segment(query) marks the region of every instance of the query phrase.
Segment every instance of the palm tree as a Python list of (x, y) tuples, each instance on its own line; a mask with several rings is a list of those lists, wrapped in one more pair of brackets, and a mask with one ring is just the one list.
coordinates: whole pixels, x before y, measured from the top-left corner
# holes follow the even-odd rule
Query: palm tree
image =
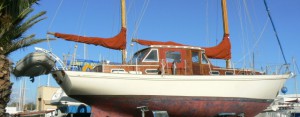
[(6, 57), (11, 53), (19, 49), (35, 44), (45, 41), (47, 39), (36, 39), (34, 34), (28, 35), (24, 34), (27, 30), (37, 23), (45, 19), (43, 16), (47, 13), (44, 11), (40, 12), (32, 16), (28, 16), (33, 10), (32, 6), (38, 3), (39, 0), (0, 0), (0, 117), (4, 116), (5, 112), (5, 108), (10, 99), (11, 90), (12, 84), (10, 80), (10, 71), (12, 66), (12, 62)]

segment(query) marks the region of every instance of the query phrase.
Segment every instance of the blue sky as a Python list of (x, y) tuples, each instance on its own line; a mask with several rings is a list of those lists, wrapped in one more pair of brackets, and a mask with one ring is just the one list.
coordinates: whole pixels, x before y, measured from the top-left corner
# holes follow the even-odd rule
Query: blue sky
[[(223, 35), (222, 18), (221, 13), (220, 0), (147, 0), (127, 0), (127, 22), (128, 28), (127, 41), (130, 42), (131, 38), (136, 38), (153, 40), (158, 41), (173, 41), (189, 45), (205, 47), (213, 46), (220, 42)], [(229, 21), (230, 38), (232, 43), (232, 61), (237, 68), (251, 67), (252, 58), (253, 52), (255, 57), (255, 68), (258, 70), (265, 69), (267, 65), (279, 65), (284, 63), (277, 41), (262, 0), (229, 0), (227, 2)], [(88, 36), (111, 37), (118, 33), (120, 29), (120, 15), (119, 0), (41, 0), (39, 5), (35, 5), (35, 13), (41, 11), (47, 11), (46, 15), (47, 19), (39, 23), (29, 30), (26, 34), (36, 34), (36, 38), (46, 38), (46, 32), (49, 31), (76, 34)], [(287, 61), (291, 64), (293, 56), (298, 61), (300, 61), (299, 48), (300, 20), (299, 6), (300, 0), (279, 1), (267, 0), (271, 14), (280, 38)], [(78, 44), (77, 58), (83, 58), (83, 44), (57, 39), (48, 43), (43, 43), (21, 50), (15, 52), (8, 57), (15, 63), (29, 53), (33, 52), (35, 46), (50, 50), (62, 59), (62, 54), (73, 54), (75, 44)], [(92, 45), (87, 46), (87, 50), (88, 59), (97, 60), (103, 58), (119, 62), (121, 61), (121, 52)], [(35, 100), (36, 92), (38, 84), (38, 80), (34, 83), (30, 83), (26, 77), (27, 83), (27, 94), (29, 101)], [(288, 93), (295, 93), (294, 79), (289, 79), (286, 84), (288, 88)], [(129, 56), (134, 52), (144, 47), (136, 44), (135, 43), (133, 47), (127, 46)], [(16, 81), (12, 78), (15, 85), (13, 86), (15, 95), (19, 92), (20, 81)], [(47, 79), (47, 75), (41, 76), (40, 85), (46, 85)], [(224, 65), (225, 61), (215, 61), (215, 65)], [(54, 86), (59, 86), (51, 79), (50, 85)]]

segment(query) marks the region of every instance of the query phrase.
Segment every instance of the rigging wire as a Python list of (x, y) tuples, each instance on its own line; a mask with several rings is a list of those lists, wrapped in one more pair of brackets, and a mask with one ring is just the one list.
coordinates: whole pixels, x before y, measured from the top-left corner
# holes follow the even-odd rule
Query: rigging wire
[[(127, 13), (130, 13), (133, 8), (133, 15), (134, 13), (133, 17), (135, 17), (132, 19), (137, 19), (136, 15), (137, 17), (137, 11), (135, 5), (136, 7), (136, 2), (133, 1), (135, 0), (132, 0), (131, 4), (130, 5)], [(133, 61), (132, 60), (132, 59), (134, 55), (134, 45), (132, 41), (130, 41), (130, 47), (131, 51), (129, 52), (130, 54), (129, 55), (130, 59), (130, 63), (131, 65)], [(139, 49), (139, 45), (137, 44), (136, 48), (137, 46), (137, 51)], [(132, 36), (131, 39), (133, 38)]]
[[(113, 18), (111, 19), (119, 19), (119, 22), (121, 22), (121, 18), (116, 18), (117, 16), (116, 10), (120, 11), (118, 13), (122, 14), (120, 13), (122, 12), (120, 7), (116, 7), (116, 5), (114, 5), (113, 8)], [(113, 21), (112, 24), (111, 35), (115, 34), (114, 33), (116, 23)], [(117, 4), (117, 1), (116, 0), (114, 1), (115, 3), (113, 4)], [(121, 4), (121, 3), (120, 2), (120, 4)]]
[[(128, 12), (126, 13), (129, 14), (133, 8), (134, 5), (135, 7), (135, 2), (132, 0), (131, 1), (131, 3), (130, 3), (128, 8), (127, 9)], [(130, 0), (126, 0), (128, 1)]]
[(250, 51), (246, 54), (239, 60), (238, 60), (237, 64), (238, 63), (244, 59), (247, 57), (245, 56), (250, 56), (250, 52), (253, 51), (254, 51), (254, 50), (257, 46), (260, 41), (263, 34), (264, 33), (267, 26), (269, 22), (267, 19), (262, 30), (258, 38), (254, 44), (254, 45), (251, 51)]
[(300, 74), (300, 70), (297, 63), (296, 62), (295, 60), (295, 65), (298, 73)]
[[(252, 34), (251, 34), (253, 37), (253, 39), (257, 39), (257, 37), (253, 26), (254, 26), (252, 22), (252, 18), (251, 20), (252, 16), (251, 18), (248, 7), (249, 6), (246, 1), (247, 0), (243, 0), (243, 2), (242, 2), (244, 6), (245, 7), (243, 7), (246, 13), (245, 16), (245, 20), (249, 22), (249, 25), (246, 25), (250, 28), (248, 29), (251, 30)], [(246, 44), (245, 43), (246, 47), (247, 51), (248, 49), (249, 55), (250, 57), (250, 46), (251, 45), (246, 45), (247, 44), (249, 44), (250, 38), (249, 40), (249, 35), (248, 37), (247, 35), (247, 39), (248, 43), (247, 41)], [(249, 57), (249, 61), (252, 61), (250, 60), (251, 58)], [(254, 59), (253, 56), (252, 59)], [(251, 64), (254, 65), (254, 63)], [(247, 34), (248, 35), (248, 32)], [(254, 57), (254, 54), (253, 55)]]
[[(243, 3), (245, 7), (244, 6), (247, 17), (248, 16), (247, 20), (248, 19), (251, 29), (253, 34), (252, 34), (255, 40), (257, 38), (254, 27), (252, 26), (254, 26), (253, 23), (252, 19), (251, 19), (249, 11), (247, 6), (251, 6), (247, 4), (246, 0), (243, 0)], [(254, 9), (255, 9), (255, 8), (254, 7)]]
[[(86, 16), (85, 16), (88, 4), (87, 0), (84, 0), (83, 3), (82, 7), (81, 8), (81, 12), (80, 13), (78, 22), (79, 22), (77, 25), (77, 26), (79, 29), (78, 33), (81, 34), (83, 31), (82, 32), (83, 28), (83, 24)], [(78, 38), (79, 40), (79, 35)]]
[(54, 16), (51, 21), (48, 27), (48, 29), (49, 31), (52, 27), (53, 23), (57, 16), (58, 12), (60, 9), (64, 0), (61, 0), (61, 1), (55, 12)]
[[(239, 18), (241, 31), (241, 36), (243, 37), (242, 40), (242, 44), (243, 42), (242, 46), (244, 46), (245, 46), (245, 42), (246, 44), (245, 39), (246, 38), (245, 34), (246, 36), (245, 31), (246, 33), (245, 29), (246, 29), (243, 24), (244, 24), (244, 22), (242, 14), (243, 14), (242, 11), (242, 7), (240, 1), (238, 0), (236, 4), (237, 4), (237, 9)], [(246, 65), (245, 60), (245, 59), (246, 58), (241, 59), (244, 60), (243, 64), (243, 68), (247, 67), (244, 65)], [(246, 52), (244, 47), (243, 47), (243, 55), (247, 55), (245, 54)], [(237, 61), (236, 63), (238, 63)]]
[(277, 41), (280, 47), (281, 53), (283, 57), (285, 64), (287, 64), (286, 58), (284, 52), (283, 53), (283, 48), (280, 41), (279, 37), (274, 24), (271, 16), (269, 8), (268, 8), (266, 0), (264, 0), (264, 4), (266, 8), (266, 10), (267, 12), (272, 25), (273, 29), (274, 30)]
[[(253, 38), (255, 38), (254, 42), (255, 40), (254, 44), (251, 49), (249, 48), (248, 47), (248, 52), (245, 52), (245, 53), (236, 63), (242, 62), (241, 61), (246, 59), (247, 56), (250, 56), (250, 52), (251, 54), (255, 49), (260, 41), (261, 41), (262, 37), (269, 22), (269, 20), (267, 19), (264, 24), (262, 30), (261, 30), (259, 35), (257, 37), (256, 33), (253, 32), (255, 32), (254, 28), (252, 24), (253, 24), (251, 17), (250, 19), (250, 14), (249, 9), (245, 6), (248, 6), (245, 0), (243, 0), (243, 5), (244, 5), (246, 14), (245, 17), (247, 17), (248, 20), (247, 20), (250, 24), (251, 29), (253, 33)], [(242, 24), (242, 20), (243, 21), (241, 17), (242, 17), (241, 14), (242, 14), (240, 10), (241, 8), (242, 7), (238, 7), (239, 11), (238, 9), (240, 18), (241, 26), (241, 30), (243, 30), (242, 33), (243, 37), (246, 37), (244, 36), (245, 31), (242, 29), (244, 29)], [(254, 7), (253, 9), (255, 9)]]
[[(123, 22), (121, 20), (121, 18), (116, 18), (117, 16), (118, 13), (119, 13), (120, 15), (121, 13), (122, 12), (120, 7), (118, 7), (115, 5), (113, 5), (113, 12), (112, 10), (113, 14), (112, 19), (116, 20), (114, 19), (119, 19), (118, 23), (119, 22)], [(109, 51), (107, 52), (112, 54), (109, 54), (105, 57), (107, 57), (107, 59), (113, 60), (111, 61), (115, 61), (114, 59), (116, 58), (117, 54), (116, 55), (115, 51), (112, 50), (107, 48), (103, 48), (107, 51)], [(109, 35), (113, 35), (114, 34), (114, 30), (116, 30), (115, 25), (116, 27), (116, 23), (114, 20), (112, 23), (111, 33), (110, 31), (111, 34)], [(121, 4), (121, 2), (117, 2), (117, 0), (114, 0), (113, 3), (114, 4)], [(117, 13), (117, 10), (119, 12)]]
[[(87, 0), (84, 0), (83, 3), (82, 7), (81, 8), (81, 12), (79, 16), (79, 21), (77, 22), (79, 22), (77, 26), (79, 27), (79, 33), (77, 34), (81, 34), (82, 30), (82, 27), (84, 19), (83, 20), (84, 16), (84, 11), (86, 11), (87, 5)], [(70, 69), (72, 65), (76, 62), (77, 50), (78, 46), (78, 42), (75, 42), (73, 54), (73, 56), (70, 62), (69, 67)], [(78, 37), (77, 41), (79, 39), (79, 35)]]
[[(216, 23), (215, 27), (216, 31), (215, 32), (215, 36), (211, 38), (215, 38), (215, 40), (211, 39), (213, 41), (209, 42), (211, 41), (208, 41), (208, 46), (209, 46), (211, 42), (212, 44), (213, 45), (218, 45), (219, 41), (218, 42), (219, 36), (219, 29), (220, 23), (219, 19), (220, 13), (219, 11), (221, 10), (219, 10), (221, 5), (219, 4), (215, 4), (216, 6), (215, 15), (216, 13), (216, 18), (214, 18), (215, 20), (215, 25)], [(208, 13), (209, 15), (208, 8), (209, 4), (208, 1), (210, 0), (205, 1), (207, 2), (206, 7), (207, 8), (206, 11), (206, 17), (208, 17), (209, 17)], [(208, 24), (209, 24), (208, 20), (209, 22), (208, 18), (207, 18), (206, 27), (207, 25), (206, 31), (207, 29), (207, 35), (209, 35), (209, 28)], [(213, 63), (218, 66), (219, 62), (220, 61), (212, 59), (211, 62), (212, 63)], [(205, 37), (208, 39), (206, 40), (209, 40), (209, 36)]]
[(218, 35), (219, 31), (219, 23), (220, 25), (219, 16), (219, 8), (221, 8), (217, 5), (216, 15), (217, 13), (216, 17), (217, 15), (216, 21), (216, 25), (217, 23), (216, 28), (216, 33), (215, 38), (216, 36), (216, 42), (215, 43), (217, 46), (218, 42), (218, 37), (219, 33)]
[(206, 34), (205, 38), (206, 36), (207, 46), (211, 45), (210, 44), (209, 33), (209, 25), (208, 21), (209, 23), (208, 11), (209, 7), (208, 2), (208, 0), (206, 0), (206, 14), (205, 12), (206, 16), (206, 24), (205, 22), (206, 26)]
[[(50, 30), (53, 24), (53, 23), (57, 16), (58, 12), (60, 9), (63, 2), (63, 0), (61, 0), (61, 1), (55, 12), (54, 16), (51, 21), (48, 27), (48, 32)], [(51, 53), (52, 50), (49, 38), (49, 35), (48, 34), (46, 35), (48, 47)]]
[[(145, 1), (142, 7), (140, 16), (139, 17), (135, 22), (134, 28), (131, 38), (131, 43), (133, 39), (137, 37), (137, 35), (139, 27), (140, 24), (147, 9), (149, 4), (150, 0), (145, 0)], [(134, 55), (133, 52), (133, 48), (134, 44), (132, 42), (130, 45), (132, 48), (132, 57)], [(139, 45), (137, 43), (137, 49), (139, 49)], [(134, 5), (134, 3), (131, 4)], [(137, 14), (136, 11), (135, 14)]]
[(132, 36), (134, 38), (137, 34), (137, 32), (139, 28), (139, 26), (145, 13), (150, 1), (151, 0), (146, 0), (143, 5), (141, 12), (140, 18), (136, 21), (135, 29)]

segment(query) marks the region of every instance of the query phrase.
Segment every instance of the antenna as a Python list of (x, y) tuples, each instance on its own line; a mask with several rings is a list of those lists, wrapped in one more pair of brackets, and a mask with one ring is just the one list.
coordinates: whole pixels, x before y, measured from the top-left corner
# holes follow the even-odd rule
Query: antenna
[[(298, 100), (298, 86), (297, 77), (296, 79), (297, 72), (299, 73), (300, 73), (298, 67), (297, 63), (296, 62), (295, 58), (293, 58), (294, 67), (295, 75), (294, 74), (295, 83), (296, 97)], [(295, 70), (297, 69), (297, 71)]]
[(48, 88), (50, 85), (50, 74), (48, 74), (47, 83)]
[(69, 66), (69, 69), (71, 69), (72, 64), (75, 63), (76, 58), (77, 48), (78, 47), (77, 44), (75, 44), (74, 49), (74, 51), (72, 59)]
[(84, 45), (84, 59), (87, 59), (87, 48), (85, 42)]

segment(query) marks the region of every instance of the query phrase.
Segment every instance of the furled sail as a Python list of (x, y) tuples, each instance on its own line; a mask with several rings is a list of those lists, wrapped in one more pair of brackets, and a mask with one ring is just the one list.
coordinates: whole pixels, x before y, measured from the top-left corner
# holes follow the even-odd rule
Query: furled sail
[[(211, 47), (203, 47), (204, 50), (205, 48), (205, 52), (208, 58), (219, 59), (223, 59), (228, 60), (226, 59), (231, 59), (231, 46), (228, 34), (225, 34), (221, 43), (220, 42), (217, 46)], [(152, 41), (137, 39), (133, 40), (133, 41), (138, 43), (142, 45), (148, 46), (153, 45), (167, 45), (180, 46), (184, 46), (186, 45), (170, 41), (166, 42)]]
[(126, 48), (126, 28), (122, 27), (120, 32), (116, 36), (109, 38), (90, 37), (87, 37), (75, 35), (70, 34), (54, 33), (54, 36), (60, 38), (70, 41), (81, 42), (81, 43), (92, 44), (101, 46), (112, 49), (118, 50), (122, 50)]
[(229, 35), (227, 34), (225, 34), (223, 38), (222, 42), (220, 42), (217, 46), (211, 47), (206, 47), (202, 48), (205, 49), (205, 52), (208, 58), (219, 59), (224, 59), (226, 60), (231, 59), (231, 44), (229, 39)]

